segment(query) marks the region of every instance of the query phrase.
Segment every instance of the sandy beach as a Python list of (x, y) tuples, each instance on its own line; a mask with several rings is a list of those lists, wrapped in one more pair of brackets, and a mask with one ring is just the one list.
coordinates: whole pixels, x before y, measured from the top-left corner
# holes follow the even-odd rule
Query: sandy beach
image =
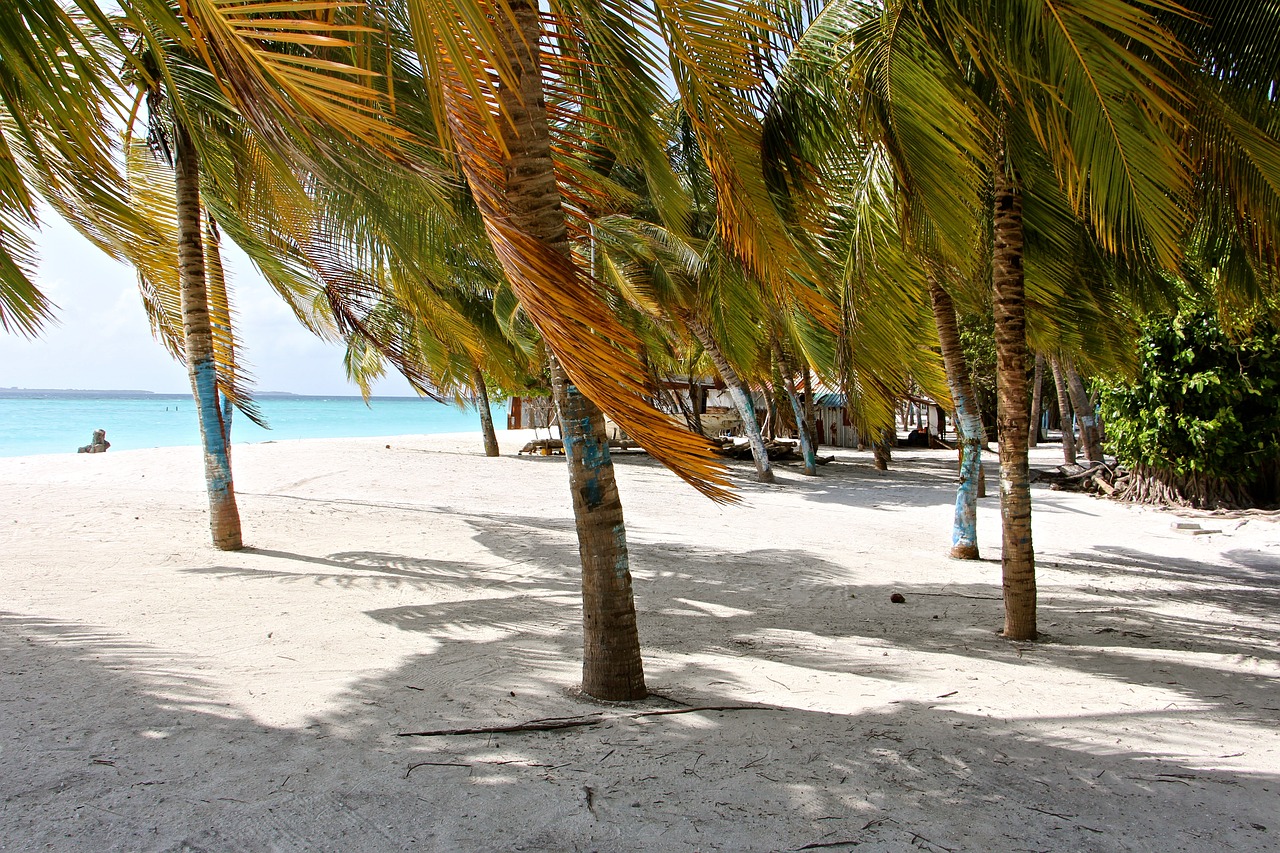
[[(987, 459), (991, 495), (980, 502), (980, 562), (948, 560), (955, 457), (948, 452), (896, 450), (891, 472), (875, 472), (869, 452), (840, 451), (815, 480), (784, 464), (775, 488), (750, 483), (750, 463), (734, 463), (742, 506), (714, 506), (641, 453), (617, 456), (651, 700), (608, 706), (578, 696), (580, 641), (577, 556), (563, 459), (514, 455), (529, 434), (501, 434), (502, 458), (485, 459), (477, 435), (294, 441), (237, 446), (233, 462), (247, 550), (225, 554), (210, 546), (199, 451), (187, 448), (0, 459), (0, 795), (0, 849), (18, 851), (1077, 851), (1272, 851), (1280, 849), (1280, 515), (1171, 512), (1034, 487), (1042, 643), (1010, 643), (996, 636), (1001, 626), (997, 462)], [(584, 717), (594, 724), (549, 731), (417, 736), (408, 733)], [(1033, 451), (1033, 467), (1052, 468), (1061, 450), (1052, 444)]]

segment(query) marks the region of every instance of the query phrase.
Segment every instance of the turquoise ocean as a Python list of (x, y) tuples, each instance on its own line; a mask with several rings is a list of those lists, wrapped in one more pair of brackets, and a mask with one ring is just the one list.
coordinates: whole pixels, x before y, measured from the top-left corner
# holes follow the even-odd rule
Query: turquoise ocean
[[(124, 391), (79, 392), (0, 390), (0, 457), (76, 452), (78, 447), (89, 444), (95, 429), (104, 429), (112, 451), (173, 446), (199, 446), (200, 438), (192, 396)], [(255, 399), (271, 429), (263, 430), (237, 411), (233, 418), (232, 445), (290, 439), (382, 436), (480, 431), (477, 412), (417, 397), (372, 397), (367, 405), (359, 396), (313, 396), (268, 394)], [(493, 406), (494, 424), (500, 428), (506, 424), (505, 406)]]

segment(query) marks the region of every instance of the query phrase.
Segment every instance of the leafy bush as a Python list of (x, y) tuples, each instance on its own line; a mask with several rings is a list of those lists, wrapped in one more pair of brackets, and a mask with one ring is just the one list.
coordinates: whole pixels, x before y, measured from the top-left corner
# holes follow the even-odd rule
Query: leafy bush
[(1201, 307), (1184, 309), (1175, 316), (1146, 322), (1139, 343), (1140, 370), (1134, 383), (1111, 385), (1102, 396), (1110, 449), (1128, 467), (1162, 474), (1171, 482), (1212, 478), (1245, 494), (1247, 501), (1273, 501), (1280, 450), (1280, 332), (1270, 322), (1260, 321), (1249, 332), (1233, 336), (1224, 331), (1215, 313)]

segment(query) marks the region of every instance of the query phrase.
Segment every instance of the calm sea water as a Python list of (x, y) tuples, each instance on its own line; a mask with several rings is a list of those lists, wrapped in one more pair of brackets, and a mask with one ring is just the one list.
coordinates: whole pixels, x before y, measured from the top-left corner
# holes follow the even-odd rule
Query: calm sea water
[[(73, 452), (90, 442), (94, 429), (104, 429), (112, 450), (120, 450), (200, 444), (194, 402), (190, 396), (128, 392), (34, 392), (0, 391), (0, 457)], [(271, 429), (263, 430), (236, 411), (232, 432), (233, 444), (290, 439), (422, 434), (479, 431), (479, 417), (475, 411), (441, 404), (424, 398), (373, 397), (367, 406), (359, 396), (264, 396), (257, 401)], [(494, 405), (494, 421), (498, 427), (505, 425), (505, 407)]]

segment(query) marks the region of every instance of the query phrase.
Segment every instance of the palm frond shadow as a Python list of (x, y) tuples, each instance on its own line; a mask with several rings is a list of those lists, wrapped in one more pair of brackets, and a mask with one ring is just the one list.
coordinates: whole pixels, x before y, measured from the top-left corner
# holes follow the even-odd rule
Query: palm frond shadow
[[(753, 713), (706, 712), (669, 718), (627, 719), (625, 709), (595, 707), (565, 693), (555, 642), (495, 640), (485, 655), (425, 654), (353, 681), (337, 706), (317, 713), (305, 726), (274, 726), (225, 708), (174, 701), (155, 688), (155, 651), (90, 627), (28, 617), (0, 617), (0, 647), (8, 661), (18, 649), (36, 656), (5, 682), (13, 698), (0, 720), (7, 772), (0, 775), (0, 792), (11, 805), (0, 821), (24, 845), (74, 850), (118, 849), (143, 836), (154, 849), (310, 850), (316, 839), (346, 834), (372, 849), (393, 849), (409, 838), (430, 839), (438, 849), (482, 849), (498, 815), (522, 816), (503, 830), (513, 850), (639, 849), (658, 836), (669, 851), (703, 850), (710, 835), (728, 850), (780, 850), (836, 842), (889, 848), (1128, 850), (1133, 837), (1210, 849), (1265, 850), (1273, 827), (1265, 789), (1280, 783), (1280, 774), (1217, 769), (1147, 749), (1072, 738), (1050, 720), (1001, 720), (914, 700), (834, 711), (768, 705)], [(388, 732), (592, 714), (625, 715), (593, 728), (489, 737), (395, 738)], [(28, 820), (39, 809), (74, 820), (87, 802), (104, 814), (68, 838), (62, 821), (40, 835)], [(1072, 716), (1075, 725), (1140, 723), (1150, 713)], [(54, 679), (77, 687), (61, 704), (41, 700)], [(682, 698), (734, 704), (734, 696), (710, 694)], [(167, 765), (178, 776), (155, 776), (161, 754)], [(416, 797), (428, 807), (404, 808), (405, 797)]]
[[(990, 583), (954, 583), (941, 574), (937, 583), (898, 583), (887, 566), (883, 582), (866, 583), (865, 575), (799, 547), (713, 552), (632, 538), (631, 552), (642, 641), (649, 654), (663, 659), (661, 683), (740, 683), (717, 669), (716, 658), (747, 658), (763, 665), (810, 672), (815, 678), (907, 681), (934, 667), (960, 666), (967, 657), (1021, 666), (1029, 658), (1127, 684), (1172, 689), (1203, 708), (1229, 706), (1240, 719), (1269, 719), (1280, 700), (1268, 675), (1236, 671), (1216, 656), (1243, 656), (1265, 661), (1280, 661), (1280, 633), (1266, 621), (1280, 606), (1272, 558), (1251, 552), (1234, 555), (1236, 566), (1223, 567), (1105, 547), (1088, 552), (1042, 555), (1045, 568), (1182, 581), (1163, 592), (1170, 602), (1201, 604), (1210, 609), (1173, 615), (1147, 603), (1149, 593), (1127, 592), (1128, 583), (1105, 589), (1047, 585), (1041, 600), (1045, 641), (1027, 650), (997, 637), (1001, 611), (998, 571), (992, 570)], [(345, 588), (400, 588), (432, 593), (434, 601), (366, 611), (368, 618), (440, 643), (431, 656), (435, 665), (478, 644), (498, 644), (504, 655), (526, 660), (530, 668), (574, 672), (580, 656), (578, 557), (570, 523), (521, 515), (464, 515), (476, 542), (497, 559), (497, 564), (442, 561), (369, 551), (349, 551), (318, 558), (264, 550), (256, 553), (296, 564), (282, 570), (212, 567), (186, 571), (289, 583), (306, 582)], [(878, 649), (895, 647), (926, 655), (915, 664), (882, 665)], [(1215, 656), (1191, 661), (1163, 653), (1189, 651)], [(296, 565), (332, 567), (328, 572), (298, 571)], [(889, 603), (893, 592), (906, 596), (906, 606)]]

